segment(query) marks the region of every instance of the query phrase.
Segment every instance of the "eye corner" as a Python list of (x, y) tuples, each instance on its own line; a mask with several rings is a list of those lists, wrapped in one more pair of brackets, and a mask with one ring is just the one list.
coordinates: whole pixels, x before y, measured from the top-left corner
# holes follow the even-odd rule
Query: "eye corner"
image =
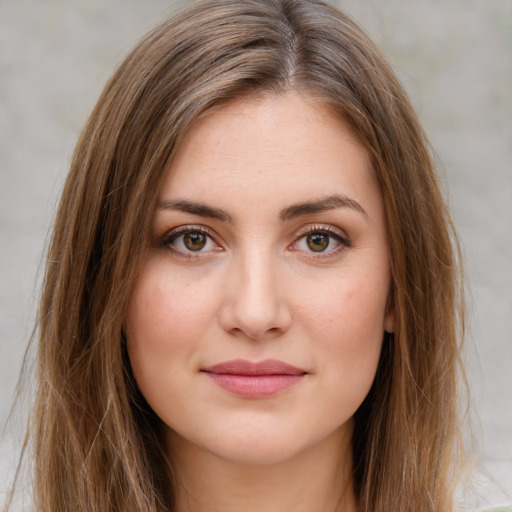
[[(343, 251), (349, 249), (352, 245), (349, 238), (343, 230), (332, 225), (320, 224), (314, 224), (303, 227), (297, 233), (294, 242), (289, 246), (289, 250), (295, 252), (301, 252), (309, 259), (325, 259), (337, 256)], [(311, 246), (310, 242), (312, 242), (314, 236), (318, 236), (317, 242), (318, 246), (315, 248)]]
[(222, 252), (224, 249), (218, 241), (218, 237), (212, 230), (205, 226), (201, 225), (181, 225), (166, 231), (164, 235), (160, 237), (160, 247), (169, 251), (172, 256), (189, 261), (193, 259), (204, 258), (210, 256), (214, 253)]

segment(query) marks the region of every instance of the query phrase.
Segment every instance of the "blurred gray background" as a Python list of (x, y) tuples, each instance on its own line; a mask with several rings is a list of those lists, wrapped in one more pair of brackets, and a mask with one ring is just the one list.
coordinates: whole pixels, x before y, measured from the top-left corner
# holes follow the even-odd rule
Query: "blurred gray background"
[[(449, 202), (464, 245), (467, 278), (472, 290), (471, 309), (471, 333), (468, 356), (470, 381), (481, 428), (480, 455), (476, 480), (483, 501), (493, 504), (512, 500), (512, 68), (512, 0), (340, 0), (335, 3), (358, 21), (385, 52), (405, 85), (440, 157), (442, 173), (449, 183)], [(77, 136), (105, 82), (126, 53), (145, 32), (183, 3), (159, 0), (0, 0), (0, 428), (6, 421), (25, 347), (31, 332), (41, 269), (42, 251)], [(22, 410), (0, 438), (0, 503), (12, 476), (24, 415)]]

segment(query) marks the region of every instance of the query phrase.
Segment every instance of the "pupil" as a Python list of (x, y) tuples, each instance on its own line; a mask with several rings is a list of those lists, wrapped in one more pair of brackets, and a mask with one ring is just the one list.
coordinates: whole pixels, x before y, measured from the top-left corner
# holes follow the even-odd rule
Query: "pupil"
[(307, 239), (307, 243), (310, 249), (315, 252), (322, 252), (328, 247), (329, 243), (329, 239), (328, 235), (323, 234), (319, 233), (308, 235)]
[(206, 244), (206, 236), (201, 233), (196, 232), (194, 233), (188, 233), (184, 235), (184, 243), (187, 248), (192, 251), (198, 251), (204, 248)]

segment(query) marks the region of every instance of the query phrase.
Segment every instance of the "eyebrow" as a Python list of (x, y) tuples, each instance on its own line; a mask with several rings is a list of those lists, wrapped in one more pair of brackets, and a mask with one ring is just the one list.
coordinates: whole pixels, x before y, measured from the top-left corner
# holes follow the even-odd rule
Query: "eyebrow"
[(281, 219), (286, 220), (292, 219), (304, 215), (322, 212), (342, 207), (348, 207), (360, 213), (366, 217), (368, 216), (366, 212), (358, 202), (351, 198), (344, 195), (334, 194), (317, 200), (300, 203), (290, 206), (282, 210), (280, 215)]
[(228, 213), (223, 210), (200, 203), (184, 200), (163, 200), (158, 203), (158, 209), (172, 209), (204, 217), (212, 218), (226, 222), (232, 222), (232, 218)]
[[(318, 213), (342, 207), (348, 207), (358, 212), (367, 217), (367, 213), (359, 203), (350, 197), (343, 195), (335, 194), (316, 200), (299, 203), (287, 207), (280, 212), (280, 218), (283, 220), (289, 220), (304, 215)], [(163, 200), (158, 203), (158, 209), (169, 209), (181, 211), (203, 217), (211, 218), (226, 222), (233, 222), (232, 216), (223, 210), (209, 206), (205, 204), (182, 199), (176, 200)]]

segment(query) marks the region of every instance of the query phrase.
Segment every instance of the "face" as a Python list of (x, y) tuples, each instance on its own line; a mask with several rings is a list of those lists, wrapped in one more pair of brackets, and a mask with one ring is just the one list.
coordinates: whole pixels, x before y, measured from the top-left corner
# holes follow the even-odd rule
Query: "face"
[(126, 320), (127, 347), (134, 375), (143, 396), (166, 426), (170, 446), (186, 445), (197, 451), (240, 462), (261, 463), (281, 462), (329, 441), (351, 436), (352, 416), (368, 392), (375, 375), (384, 331), (393, 331), (392, 314), (387, 311), (390, 274), (382, 199), (367, 154), (348, 129), (317, 100), (294, 93), (236, 100), (199, 121), (185, 139), (166, 173), (152, 227), (152, 240), (130, 299)]

